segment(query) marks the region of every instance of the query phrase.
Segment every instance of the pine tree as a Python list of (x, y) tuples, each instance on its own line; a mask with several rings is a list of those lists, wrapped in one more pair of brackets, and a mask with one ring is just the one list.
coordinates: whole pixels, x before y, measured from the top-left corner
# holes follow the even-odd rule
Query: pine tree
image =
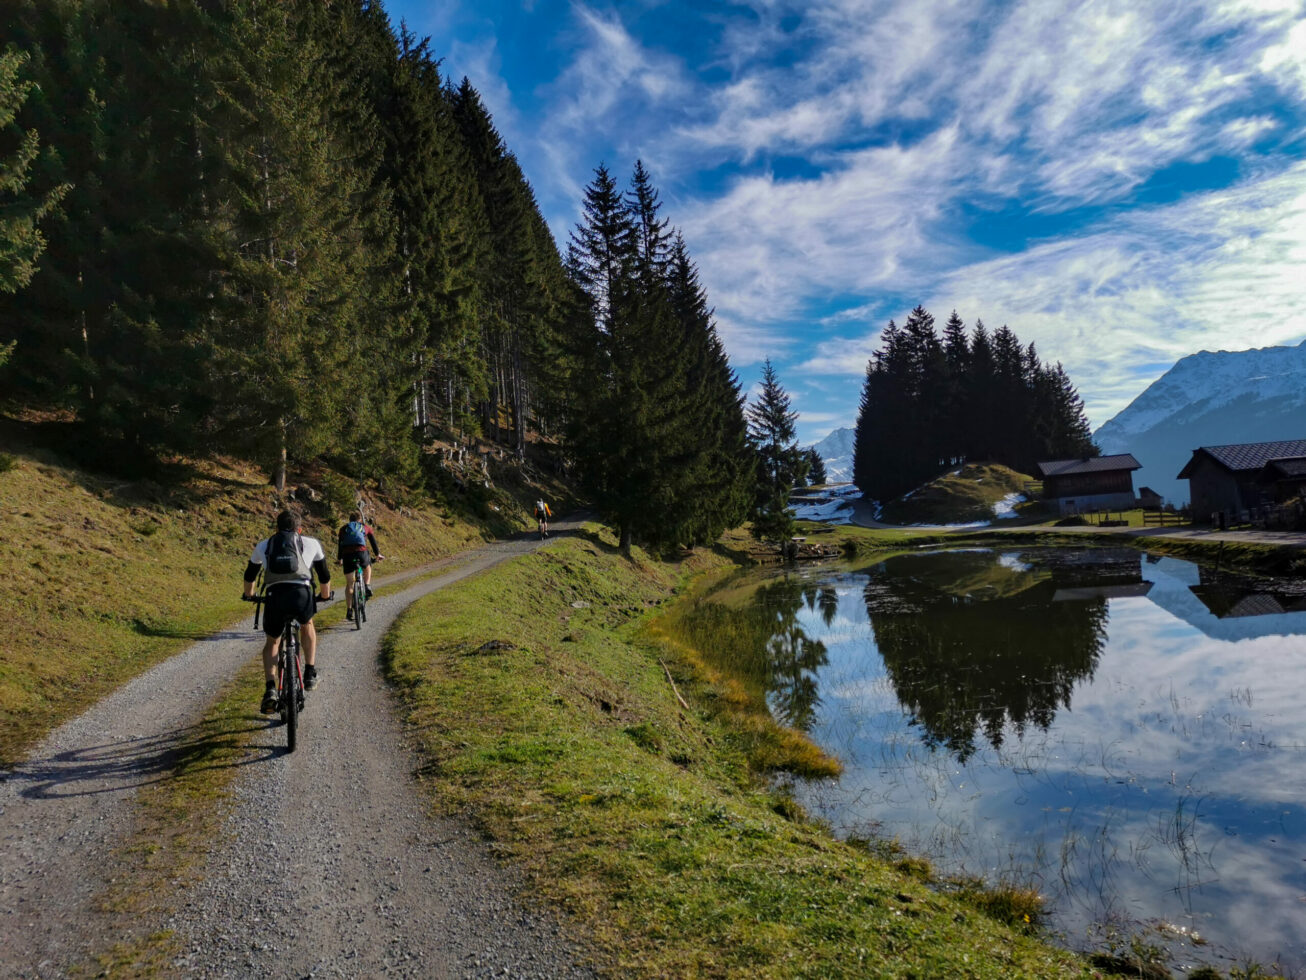
[(810, 486), (824, 486), (827, 482), (828, 478), (825, 467), (824, 461), (814, 446), (807, 450), (808, 467), (807, 480)]
[(283, 489), (290, 460), (308, 459), (334, 447), (346, 408), (361, 396), (354, 340), (364, 328), (367, 290), (384, 257), (369, 250), (365, 209), (372, 191), (371, 175), (360, 169), (349, 140), (331, 129), (334, 87), (323, 83), (329, 72), (321, 38), (312, 36), (301, 7), (241, 0), (230, 5), (231, 18), (224, 36), (222, 128), (223, 167), (215, 187), (218, 244), (222, 257), (220, 342), (223, 370), (231, 389), (221, 432), (227, 444), (268, 461), (276, 486)]
[(198, 424), (207, 410), (208, 343), (203, 327), (212, 262), (205, 244), (198, 176), (207, 158), (195, 146), (195, 121), (206, 84), (196, 69), (209, 21), (189, 5), (56, 1), (21, 5), (16, 23), (33, 56), (32, 69), (41, 87), (25, 111), (50, 148), (33, 172), (42, 187), (68, 185), (69, 191), (48, 223), (50, 247), (12, 320), (24, 348), (33, 353), (22, 381), (25, 393), (73, 409), (83, 430), (82, 450), (91, 460), (120, 469), (140, 464), (157, 449), (186, 449), (200, 444)]
[(693, 545), (715, 540), (723, 531), (745, 521), (752, 492), (753, 474), (740, 386), (717, 333), (706, 298), (682, 237), (677, 234), (672, 242), (667, 267), (667, 283), (679, 331), (679, 342), (687, 356), (678, 437), (684, 446), (680, 466), (683, 478), (682, 501), (671, 529), (676, 541)]
[(29, 283), (36, 270), (36, 262), (46, 246), (38, 225), (67, 191), (67, 185), (61, 185), (36, 198), (27, 191), (31, 166), (38, 156), (40, 143), (36, 130), (23, 131), (14, 123), (19, 110), (26, 100), (34, 83), (21, 77), (22, 68), (29, 59), (26, 53), (10, 48), (0, 53), (0, 131), (6, 143), (15, 146), (0, 163), (0, 293), (14, 293)]
[(805, 470), (804, 454), (797, 446), (795, 439), (797, 414), (790, 409), (790, 398), (781, 385), (771, 361), (767, 359), (764, 364), (761, 387), (757, 400), (747, 408), (749, 441), (758, 457), (757, 486), (753, 512), (752, 535), (759, 540), (786, 541), (793, 536), (794, 522), (788, 503), (791, 488)]

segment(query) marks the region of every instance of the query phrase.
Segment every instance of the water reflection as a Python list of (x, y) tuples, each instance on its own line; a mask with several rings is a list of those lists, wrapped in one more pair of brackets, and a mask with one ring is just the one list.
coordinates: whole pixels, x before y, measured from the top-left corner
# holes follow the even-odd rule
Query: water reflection
[(840, 833), (889, 835), (948, 870), (1033, 883), (1052, 903), (1055, 927), (1076, 946), (1107, 921), (1166, 922), (1201, 932), (1211, 943), (1183, 955), (1227, 968), (1234, 953), (1306, 972), (1306, 720), (1306, 671), (1301, 584), (1240, 590), (1236, 579), (1171, 558), (1139, 560), (1138, 552), (1027, 550), (908, 554), (856, 571), (832, 569), (728, 585), (701, 602), (690, 618), (702, 632), (695, 645), (756, 688), (756, 695), (844, 762), (842, 778), (795, 786), (801, 802)]
[(994, 749), (1001, 747), (1008, 724), (1022, 737), (1029, 724), (1047, 729), (1059, 708), (1068, 708), (1075, 683), (1092, 677), (1105, 641), (1108, 595), (1143, 591), (1140, 552), (1105, 551), (1090, 554), (1033, 552), (1001, 559), (990, 552), (937, 553), (896, 556), (870, 569), (863, 595), (875, 642), (899, 698), (928, 745), (947, 747), (961, 762), (972, 756), (980, 733)]
[(776, 719), (805, 733), (810, 730), (820, 703), (815, 673), (829, 662), (826, 644), (812, 637), (799, 615), (804, 609), (817, 614), (827, 627), (833, 622), (838, 610), (837, 591), (803, 576), (786, 574), (746, 590), (742, 601), (718, 601), (701, 602), (680, 625), (690, 643), (715, 665), (728, 671), (760, 703), (766, 703)]

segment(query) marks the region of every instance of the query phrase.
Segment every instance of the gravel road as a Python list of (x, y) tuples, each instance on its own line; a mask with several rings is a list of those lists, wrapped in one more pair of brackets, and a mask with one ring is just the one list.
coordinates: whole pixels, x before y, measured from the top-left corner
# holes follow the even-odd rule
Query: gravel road
[[(472, 551), (438, 576), (372, 599), (363, 631), (345, 623), (320, 632), (318, 662), (321, 678), (301, 717), (299, 747), (287, 754), (283, 727), (273, 723), (255, 735), (235, 786), (221, 841), (212, 843), (201, 880), (174, 898), (167, 922), (140, 923), (138, 936), (167, 927), (182, 941), (174, 975), (189, 977), (589, 977), (593, 975), (547, 914), (526, 908), (514, 898), (518, 883), (488, 855), (485, 845), (463, 823), (432, 817), (412, 777), (417, 762), (401, 736), (377, 662), (380, 637), (404, 608), (421, 596), (541, 545), (526, 537)], [(130, 832), (136, 788), (168, 776), (168, 758), (224, 684), (245, 664), (257, 659), (260, 639), (245, 623), (202, 641), (141, 676), (53, 734), (0, 783), (0, 977), (59, 977), (90, 952), (105, 950), (121, 936), (104, 934), (108, 919), (94, 908), (114, 874), (114, 854)], [(250, 723), (265, 722), (251, 703)]]

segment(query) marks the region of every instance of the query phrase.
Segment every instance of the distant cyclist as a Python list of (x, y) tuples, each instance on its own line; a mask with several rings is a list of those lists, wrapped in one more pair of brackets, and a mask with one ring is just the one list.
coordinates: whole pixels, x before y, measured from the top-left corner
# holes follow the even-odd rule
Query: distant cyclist
[[(318, 674), (315, 664), (316, 634), (312, 620), (316, 610), (316, 600), (327, 601), (332, 597), (329, 588), (330, 572), (322, 546), (317, 539), (303, 535), (300, 516), (285, 509), (276, 518), (276, 533), (256, 545), (244, 573), (244, 598), (252, 598), (260, 567), (264, 569), (265, 596), (263, 625), (266, 636), (263, 651), (266, 687), (259, 710), (266, 715), (277, 711), (276, 661), (281, 635), (287, 621), (292, 618), (301, 624), (300, 636), (304, 659), (304, 687), (310, 690), (316, 686)], [(316, 572), (320, 590), (316, 598), (313, 593), (312, 578)]]
[(357, 510), (351, 513), (349, 521), (338, 531), (338, 558), (343, 564), (346, 580), (347, 619), (353, 620), (354, 614), (354, 602), (353, 587), (355, 578), (361, 568), (366, 596), (372, 597), (370, 585), (373, 561), (383, 559), (372, 527), (364, 523), (361, 511)]
[(539, 533), (541, 538), (546, 538), (548, 530), (548, 520), (551, 515), (551, 511), (547, 502), (540, 498), (536, 502), (534, 514), (538, 522)]

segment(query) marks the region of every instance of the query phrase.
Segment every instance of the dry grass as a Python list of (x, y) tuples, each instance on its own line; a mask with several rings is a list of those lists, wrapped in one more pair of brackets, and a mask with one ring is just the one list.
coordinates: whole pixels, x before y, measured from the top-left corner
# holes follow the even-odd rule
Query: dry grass
[[(166, 481), (114, 479), (80, 470), (49, 451), (19, 446), (12, 467), (0, 474), (0, 513), (9, 532), (0, 541), (0, 567), (10, 570), (10, 586), (0, 591), (0, 616), (10, 626), (0, 659), (0, 767), (11, 764), (46, 733), (93, 704), (122, 683), (197, 640), (247, 615), (239, 600), (244, 563), (254, 543), (267, 534), (282, 503), (261, 473), (234, 461), (177, 462)], [(445, 511), (392, 506), (374, 487), (358, 487), (320, 470), (294, 475), (297, 501), (306, 512), (306, 531), (330, 543), (339, 513), (326, 488), (362, 490), (372, 505), (369, 515), (390, 558), (385, 571), (414, 567), (482, 541), (483, 530)], [(525, 513), (513, 516), (524, 527)]]
[(887, 523), (906, 524), (962, 523), (993, 519), (993, 506), (1011, 493), (1024, 492), (1031, 478), (1000, 464), (981, 463), (965, 465), (922, 486), (906, 497), (889, 503), (884, 507), (883, 518)]

